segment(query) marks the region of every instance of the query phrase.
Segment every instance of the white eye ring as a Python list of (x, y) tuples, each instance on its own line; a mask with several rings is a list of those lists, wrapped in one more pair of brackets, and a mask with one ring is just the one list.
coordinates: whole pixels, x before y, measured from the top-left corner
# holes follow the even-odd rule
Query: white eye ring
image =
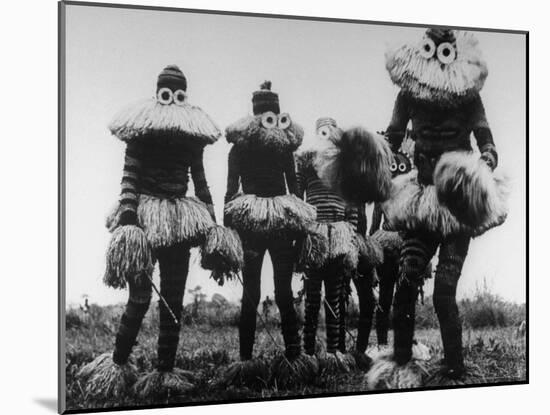
[(173, 101), (174, 97), (172, 92), (169, 88), (165, 87), (158, 89), (157, 96), (157, 100), (160, 104), (167, 105), (171, 104)]
[(185, 91), (181, 89), (177, 89), (173, 94), (173, 99), (176, 104), (181, 106), (182, 105), (184, 104), (187, 98), (187, 95)]
[(285, 129), (289, 127), (291, 123), (291, 121), (290, 117), (288, 113), (282, 113), (284, 114), (280, 114), (278, 118), (278, 127), (282, 129)]
[(394, 161), (393, 163), (391, 163), (390, 167), (390, 171), (393, 172), (395, 172), (397, 169), (397, 165)]
[(440, 44), (439, 44), (437, 48), (437, 57), (440, 62), (444, 64), (448, 64), (454, 61), (456, 57), (456, 50), (454, 46), (450, 43), (448, 42), (444, 42)]
[(406, 163), (400, 163), (398, 167), (399, 171), (401, 172), (405, 172), (407, 167), (405, 164)]
[(274, 113), (270, 111), (263, 113), (261, 117), (261, 122), (264, 128), (269, 129), (274, 128), (277, 124), (278, 119), (275, 113)]
[(328, 139), (330, 136), (330, 130), (329, 126), (326, 125), (321, 127), (317, 130), (317, 135), (319, 138), (323, 138)]
[(422, 41), (419, 48), (420, 54), (423, 58), (429, 59), (433, 57), (436, 52), (436, 46), (433, 40), (429, 38), (425, 37)]

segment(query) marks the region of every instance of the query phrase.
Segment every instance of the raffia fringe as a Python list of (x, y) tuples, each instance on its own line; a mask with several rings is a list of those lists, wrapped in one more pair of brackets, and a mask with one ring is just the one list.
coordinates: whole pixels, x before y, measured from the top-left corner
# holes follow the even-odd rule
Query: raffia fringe
[(204, 144), (212, 144), (221, 136), (221, 132), (212, 120), (201, 108), (189, 104), (179, 105), (165, 105), (158, 103), (155, 98), (144, 100), (127, 107), (117, 114), (109, 125), (109, 130), (117, 137), (126, 142), (130, 141), (139, 136), (154, 135), (161, 133), (180, 134), (189, 136)]

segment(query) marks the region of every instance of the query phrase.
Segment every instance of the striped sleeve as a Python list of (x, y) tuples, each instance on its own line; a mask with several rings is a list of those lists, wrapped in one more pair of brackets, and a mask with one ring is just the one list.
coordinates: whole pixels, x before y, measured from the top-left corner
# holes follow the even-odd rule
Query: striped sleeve
[(473, 115), (473, 132), (480, 151), (482, 155), (482, 158), (486, 160), (492, 169), (496, 168), (498, 161), (498, 156), (491, 131), (485, 114), (485, 110), (479, 94), (473, 101), (471, 106)]
[(409, 119), (410, 118), (408, 109), (407, 100), (403, 91), (400, 91), (395, 102), (391, 120), (385, 134), (389, 142), (392, 151), (396, 152), (400, 147), (406, 134), (406, 130)]
[(240, 172), (238, 152), (237, 146), (233, 145), (229, 152), (228, 159), (228, 172), (226, 192), (224, 200), (225, 203), (229, 202), (234, 195), (239, 191), (240, 181)]
[(284, 172), (289, 193), (299, 196), (298, 191), (297, 185), (296, 166), (294, 157), (294, 153), (289, 153), (285, 159)]
[(191, 174), (194, 186), (195, 192), (196, 197), (206, 204), (211, 215), (215, 219), (212, 199), (211, 195), (206, 178), (203, 161), (204, 148), (200, 148), (194, 156), (191, 165)]
[(296, 165), (296, 194), (300, 199), (304, 199), (304, 195), (306, 187), (306, 183), (307, 181), (304, 163), (301, 163), (297, 158)]
[(138, 204), (141, 166), (141, 150), (139, 142), (129, 142), (126, 148), (123, 175), (121, 183), (121, 191), (119, 200), (121, 209), (121, 214), (128, 211), (136, 213)]

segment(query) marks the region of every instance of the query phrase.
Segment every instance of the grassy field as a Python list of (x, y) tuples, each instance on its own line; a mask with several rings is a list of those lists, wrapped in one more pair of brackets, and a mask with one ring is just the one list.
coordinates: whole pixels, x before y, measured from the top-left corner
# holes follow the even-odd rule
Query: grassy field
[[(83, 387), (75, 377), (79, 369), (101, 353), (112, 350), (119, 319), (123, 310), (122, 306), (99, 307), (93, 305), (85, 316), (77, 310), (69, 310), (67, 315), (66, 360), (67, 390), (67, 409), (79, 409), (102, 406), (130, 406), (144, 404), (167, 404), (208, 401), (242, 400), (284, 396), (288, 397), (317, 394), (366, 391), (363, 382), (364, 372), (357, 370), (350, 373), (337, 375), (320, 375), (314, 384), (303, 385), (292, 389), (280, 389), (275, 385), (271, 384), (255, 389), (243, 387), (227, 387), (219, 382), (225, 370), (232, 362), (238, 361), (238, 331), (235, 324), (238, 316), (238, 307), (232, 305), (224, 320), (209, 319), (210, 313), (217, 316), (214, 306), (200, 310), (187, 307), (177, 356), (176, 367), (194, 371), (199, 377), (193, 392), (185, 396), (174, 396), (152, 402), (141, 402), (131, 395), (123, 402), (93, 402), (83, 393)], [(515, 324), (505, 327), (465, 328), (463, 335), (465, 348), (466, 363), (470, 373), (466, 383), (496, 383), (526, 380), (526, 358), (525, 333), (519, 333)], [(156, 362), (156, 349), (158, 329), (158, 312), (156, 306), (152, 306), (146, 317), (133, 354), (136, 365), (141, 373), (154, 370)], [(278, 344), (274, 344), (260, 321), (258, 327), (255, 354), (269, 360), (280, 352), (283, 343), (275, 316), (269, 319), (268, 327)], [(432, 357), (426, 366), (435, 372), (442, 357), (442, 348), (438, 328), (418, 328), (415, 338), (428, 346)], [(351, 350), (356, 330), (351, 328), (348, 343)], [(372, 332), (371, 343), (376, 342)]]

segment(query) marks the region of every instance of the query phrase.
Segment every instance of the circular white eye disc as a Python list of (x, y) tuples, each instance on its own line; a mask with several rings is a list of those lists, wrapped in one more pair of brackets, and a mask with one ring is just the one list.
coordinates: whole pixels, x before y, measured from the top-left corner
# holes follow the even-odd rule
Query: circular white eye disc
[(181, 89), (179, 89), (175, 91), (173, 95), (174, 96), (174, 100), (176, 104), (180, 105), (184, 103), (186, 99), (186, 92)]
[(456, 50), (454, 46), (450, 43), (448, 42), (444, 42), (440, 44), (439, 44), (437, 48), (437, 57), (440, 62), (446, 64), (448, 64), (454, 61), (456, 57)]
[(262, 126), (269, 129), (275, 127), (277, 124), (277, 119), (278, 121), (276, 114), (270, 111), (269, 111), (262, 114), (261, 119)]
[(157, 101), (162, 104), (165, 105), (171, 104), (173, 100), (173, 95), (172, 91), (168, 88), (167, 87), (163, 87), (158, 90), (157, 95)]
[(280, 114), (278, 118), (278, 124), (279, 128), (284, 129), (288, 128), (290, 126), (291, 122), (290, 116), (286, 113), (282, 113), (284, 114)]
[(422, 41), (419, 48), (420, 55), (427, 59), (428, 59), (433, 57), (436, 51), (436, 46), (433, 40), (427, 37), (422, 40)]
[(321, 127), (317, 130), (317, 135), (320, 137), (324, 138), (328, 138), (330, 135), (330, 128), (326, 125)]

